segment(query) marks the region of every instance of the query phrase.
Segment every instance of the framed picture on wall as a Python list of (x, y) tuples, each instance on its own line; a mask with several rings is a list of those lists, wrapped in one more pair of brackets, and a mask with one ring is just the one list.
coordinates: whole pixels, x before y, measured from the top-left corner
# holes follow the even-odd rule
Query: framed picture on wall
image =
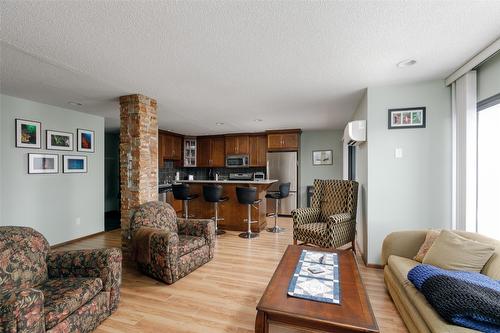
[(49, 150), (56, 150), (73, 151), (73, 133), (57, 131), (47, 130), (46, 133), (46, 148)]
[(314, 166), (325, 165), (332, 165), (333, 163), (333, 151), (331, 150), (322, 150), (318, 151), (313, 151), (312, 155), (313, 163)]
[(28, 174), (47, 174), (58, 173), (58, 154), (28, 154)]
[(64, 155), (63, 156), (63, 173), (86, 173), (87, 171), (87, 158), (86, 156)]
[(15, 119), (16, 129), (16, 147), (23, 148), (41, 149), (41, 122), (29, 120), (19, 119)]
[(388, 111), (388, 129), (409, 128), (426, 128), (426, 107), (414, 107), (410, 108), (390, 109)]
[(93, 152), (95, 151), (94, 142), (94, 131), (82, 129), (77, 129), (77, 150), (81, 152)]

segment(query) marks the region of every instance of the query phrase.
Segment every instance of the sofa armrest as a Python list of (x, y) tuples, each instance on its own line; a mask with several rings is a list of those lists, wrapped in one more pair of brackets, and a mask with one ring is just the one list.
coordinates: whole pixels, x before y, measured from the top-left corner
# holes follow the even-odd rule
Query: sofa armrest
[(0, 332), (19, 333), (38, 333), (45, 332), (45, 324), (43, 307), (44, 301), (43, 293), (39, 290), (29, 288), (31, 289), (19, 289), (0, 292)]
[(425, 239), (427, 232), (426, 230), (415, 230), (413, 231), (400, 231), (391, 233), (386, 236), (383, 242), (382, 247), (382, 264), (386, 266), (389, 256), (394, 255), (411, 259), (417, 254), (419, 250)]
[(297, 208), (299, 209), (295, 209), (291, 212), (292, 214), (294, 228), (301, 225), (311, 223), (318, 222), (320, 217), (320, 209), (318, 208)]
[(103, 290), (110, 293), (110, 308), (112, 312), (117, 308), (120, 296), (120, 289), (122, 273), (122, 253), (120, 249), (116, 248), (108, 248), (104, 249), (96, 249), (65, 251), (58, 251), (50, 252), (47, 257), (47, 262), (49, 278), (80, 277), (99, 277), (103, 283)]

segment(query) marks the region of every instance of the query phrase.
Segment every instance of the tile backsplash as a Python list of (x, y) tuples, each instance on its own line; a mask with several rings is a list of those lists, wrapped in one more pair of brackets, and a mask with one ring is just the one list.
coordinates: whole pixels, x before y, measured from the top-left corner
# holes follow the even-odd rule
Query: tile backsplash
[(210, 169), (213, 175), (217, 173), (221, 179), (225, 179), (229, 177), (229, 173), (247, 173), (262, 172), (266, 174), (266, 167), (238, 168), (208, 168), (186, 167), (176, 167), (173, 161), (165, 161), (164, 165), (159, 168), (159, 183), (170, 183), (175, 180), (175, 176), (176, 172), (180, 172), (180, 179), (187, 179), (189, 175), (193, 175), (195, 179), (199, 179), (204, 180), (209, 179)]

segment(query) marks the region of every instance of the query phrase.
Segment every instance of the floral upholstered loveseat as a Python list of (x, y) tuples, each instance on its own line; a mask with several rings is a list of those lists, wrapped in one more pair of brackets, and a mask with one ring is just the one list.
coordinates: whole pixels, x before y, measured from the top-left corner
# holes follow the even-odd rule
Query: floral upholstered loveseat
[[(136, 260), (140, 270), (147, 274), (168, 284), (173, 283), (209, 261), (214, 257), (215, 245), (215, 225), (213, 220), (205, 219), (190, 219), (178, 218), (174, 209), (167, 203), (156, 201), (143, 204), (135, 211), (130, 226), (129, 245), (133, 253), (135, 248), (140, 247), (142, 251), (149, 251), (149, 260), (144, 261)], [(136, 239), (144, 230), (149, 230), (149, 238)]]
[(120, 249), (107, 249), (64, 251), (50, 251), (48, 242), (40, 233), (30, 228), (9, 226), (0, 228), (0, 332), (10, 333), (69, 332), (91, 332), (108, 316), (117, 309), (120, 295), (122, 253)]

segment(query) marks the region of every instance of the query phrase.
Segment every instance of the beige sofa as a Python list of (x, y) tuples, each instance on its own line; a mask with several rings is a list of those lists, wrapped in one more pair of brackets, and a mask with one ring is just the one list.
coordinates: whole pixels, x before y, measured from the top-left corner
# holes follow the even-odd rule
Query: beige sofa
[[(469, 333), (477, 331), (449, 324), (442, 319), (433, 309), (424, 297), (413, 285), (407, 278), (407, 272), (420, 263), (412, 259), (417, 253), (425, 238), (427, 231), (423, 230), (417, 231), (404, 231), (391, 233), (384, 239), (382, 250), (382, 261), (385, 266), (384, 271), (384, 279), (389, 292), (398, 310), (408, 329), (412, 333), (418, 332), (449, 333)], [(460, 231), (454, 231), (461, 236), (487, 244), (495, 246), (495, 252), (481, 272), (482, 273), (494, 279), (500, 279), (500, 241), (477, 234)]]

